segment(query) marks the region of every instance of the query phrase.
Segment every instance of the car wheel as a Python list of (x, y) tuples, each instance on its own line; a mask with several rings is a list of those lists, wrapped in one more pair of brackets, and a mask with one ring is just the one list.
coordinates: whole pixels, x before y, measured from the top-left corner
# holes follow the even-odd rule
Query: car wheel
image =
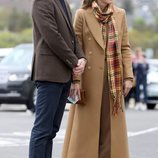
[(147, 108), (152, 110), (153, 109), (155, 108), (156, 104), (147, 104)]
[(31, 112), (35, 112), (36, 101), (37, 97), (37, 90), (38, 89), (34, 88), (30, 95), (29, 99), (26, 105), (27, 105), (27, 109), (33, 111)]

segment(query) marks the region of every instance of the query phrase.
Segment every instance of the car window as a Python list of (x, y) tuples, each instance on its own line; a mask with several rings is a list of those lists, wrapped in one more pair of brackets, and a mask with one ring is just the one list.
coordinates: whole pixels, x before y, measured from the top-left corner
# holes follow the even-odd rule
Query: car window
[(1, 61), (1, 64), (5, 65), (9, 65), (22, 67), (26, 68), (32, 63), (33, 47), (31, 46), (21, 46), (14, 48), (12, 52)]
[(149, 70), (151, 71), (158, 72), (158, 64), (149, 64)]

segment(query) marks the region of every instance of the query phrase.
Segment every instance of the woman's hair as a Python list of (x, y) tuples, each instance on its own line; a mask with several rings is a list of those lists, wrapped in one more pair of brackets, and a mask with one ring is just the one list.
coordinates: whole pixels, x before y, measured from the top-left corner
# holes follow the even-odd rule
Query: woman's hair
[[(92, 4), (94, 1), (98, 1), (96, 0), (83, 0), (81, 8), (86, 9), (92, 6)], [(111, 4), (113, 10), (115, 10), (112, 2), (112, 6)], [(113, 1), (114, 1), (115, 0), (113, 0)]]
[(82, 7), (83, 9), (87, 9), (87, 8), (92, 6), (93, 1), (96, 1), (94, 0), (83, 0)]

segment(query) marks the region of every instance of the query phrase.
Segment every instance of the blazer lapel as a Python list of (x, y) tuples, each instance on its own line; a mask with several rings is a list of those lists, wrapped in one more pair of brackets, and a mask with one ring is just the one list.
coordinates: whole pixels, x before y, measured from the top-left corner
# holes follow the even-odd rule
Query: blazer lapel
[(95, 17), (93, 13), (93, 12), (92, 8), (91, 8), (87, 9), (85, 16), (86, 20), (86, 21), (91, 32), (93, 36), (99, 45), (105, 50), (105, 46), (102, 33), (101, 26)]
[[(67, 0), (65, 2), (68, 13), (69, 22), (72, 24), (72, 16), (71, 16), (70, 8), (68, 3)], [(73, 26), (73, 25), (72, 25)]]
[(117, 30), (120, 34), (120, 24), (121, 26), (120, 21), (121, 23), (120, 17), (120, 13), (117, 7), (115, 5), (114, 8), (114, 16), (116, 23)]
[[(71, 32), (73, 33), (72, 27), (70, 22), (68, 18), (71, 18), (66, 16), (68, 15), (65, 15), (65, 13), (62, 7), (62, 5), (61, 5), (59, 0), (56, 0), (56, 4), (57, 4), (61, 12), (62, 13), (65, 20)], [(69, 11), (68, 8), (67, 9), (69, 15)], [(67, 3), (66, 6), (67, 7)]]

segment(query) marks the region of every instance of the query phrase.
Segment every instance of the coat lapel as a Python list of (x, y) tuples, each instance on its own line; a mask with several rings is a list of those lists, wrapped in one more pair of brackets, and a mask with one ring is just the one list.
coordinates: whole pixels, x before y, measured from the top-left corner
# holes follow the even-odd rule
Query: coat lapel
[[(104, 49), (105, 49), (105, 46), (102, 34), (101, 26), (95, 17), (93, 13), (93, 12), (92, 8), (91, 8), (87, 9), (85, 16), (86, 20), (86, 21), (91, 32), (93, 36), (99, 45)], [(116, 25), (119, 33), (120, 31), (120, 26), (119, 28), (120, 24), (119, 26), (120, 22), (120, 15), (119, 15), (120, 13), (117, 7), (114, 7), (114, 16), (116, 21)]]
[[(70, 19), (67, 19), (70, 18), (69, 11), (68, 7), (67, 9), (69, 17), (66, 16), (68, 15), (65, 15), (65, 13), (62, 7), (62, 5), (61, 5), (59, 0), (55, 0), (57, 5), (58, 5), (59, 8), (61, 12), (62, 13), (65, 20), (71, 32), (73, 33), (73, 30), (71, 29), (73, 29), (71, 25)], [(67, 8), (67, 3), (66, 6)]]
[(90, 9), (87, 9), (85, 16), (87, 24), (93, 36), (99, 45), (104, 49), (105, 49), (105, 46), (102, 34), (101, 26), (95, 17), (93, 13), (93, 12), (92, 8), (88, 8)]
[(117, 7), (115, 5), (114, 7), (114, 17), (116, 22), (116, 26), (119, 33), (120, 33), (120, 26), (119, 28), (121, 20), (120, 19), (120, 13)]

